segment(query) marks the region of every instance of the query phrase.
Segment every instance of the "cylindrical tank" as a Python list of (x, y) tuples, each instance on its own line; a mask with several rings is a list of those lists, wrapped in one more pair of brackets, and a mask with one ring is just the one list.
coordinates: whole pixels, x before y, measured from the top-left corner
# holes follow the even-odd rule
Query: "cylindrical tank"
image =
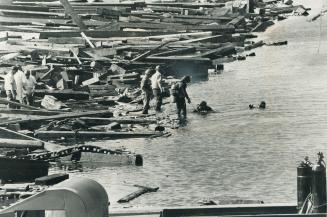
[(301, 209), (305, 200), (310, 193), (311, 191), (312, 170), (312, 167), (308, 165), (301, 165), (297, 167), (297, 204), (298, 209)]
[(313, 209), (313, 213), (326, 213), (326, 169), (324, 165), (320, 164), (317, 164), (312, 166), (312, 191)]

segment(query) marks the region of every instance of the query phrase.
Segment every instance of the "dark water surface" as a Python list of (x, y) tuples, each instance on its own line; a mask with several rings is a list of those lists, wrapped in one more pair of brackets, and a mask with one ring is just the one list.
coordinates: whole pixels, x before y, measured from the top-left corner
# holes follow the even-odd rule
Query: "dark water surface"
[[(310, 23), (306, 17), (291, 17), (286, 20), (278, 23), (261, 36), (269, 41), (288, 40), (288, 46), (258, 48), (255, 57), (249, 57), (246, 61), (234, 62), (225, 65), (225, 70), (222, 74), (210, 77), (208, 81), (192, 84), (189, 88), (189, 93), (195, 103), (205, 100), (219, 112), (207, 116), (189, 115), (189, 122), (186, 127), (173, 131), (173, 136), (167, 138), (131, 140), (117, 143), (144, 155), (144, 167), (123, 166), (119, 167), (105, 167), (73, 173), (72, 176), (87, 176), (95, 179), (106, 187), (113, 207), (131, 206), (136, 207), (157, 206), (197, 205), (198, 201), (208, 198), (216, 200), (225, 199), (249, 199), (262, 200), (266, 202), (296, 202), (296, 167), (306, 154), (313, 160), (317, 152), (321, 151), (327, 154), (327, 90), (327, 19), (323, 17), (321, 32), (319, 28), (320, 20)], [(134, 183), (161, 187), (158, 192), (144, 195), (125, 206), (115, 203), (119, 198), (135, 190)], [(319, 11), (322, 3), (318, 1), (300, 0), (303, 5), (313, 8), (312, 15)], [(248, 103), (259, 104), (262, 99), (268, 103), (266, 111), (248, 110)], [(113, 143), (110, 141), (101, 141), (94, 144), (110, 147)], [(320, 50), (318, 54), (319, 39), (321, 34)]]

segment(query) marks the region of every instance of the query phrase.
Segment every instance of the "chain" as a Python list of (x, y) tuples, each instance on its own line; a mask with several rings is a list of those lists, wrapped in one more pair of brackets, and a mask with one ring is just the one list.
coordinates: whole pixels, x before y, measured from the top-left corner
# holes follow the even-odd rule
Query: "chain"
[(26, 156), (22, 157), (25, 159), (38, 160), (42, 160), (47, 161), (71, 155), (75, 153), (82, 152), (97, 153), (109, 155), (116, 155), (131, 154), (130, 152), (117, 149), (118, 150), (114, 150), (106, 149), (96, 146), (88, 145), (80, 145), (78, 146), (70, 147), (59, 151), (42, 153), (38, 154), (30, 154)]

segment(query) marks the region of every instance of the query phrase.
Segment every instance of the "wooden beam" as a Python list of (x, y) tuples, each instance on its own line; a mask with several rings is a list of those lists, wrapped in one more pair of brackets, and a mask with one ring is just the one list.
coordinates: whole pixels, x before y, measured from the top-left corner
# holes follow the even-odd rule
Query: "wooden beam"
[(71, 99), (84, 100), (89, 99), (89, 93), (85, 91), (75, 91), (70, 89), (60, 90), (52, 90), (40, 89), (36, 89), (34, 93), (35, 96), (39, 97), (43, 97), (46, 95), (51, 95), (55, 97), (59, 100), (66, 100)]
[(87, 27), (83, 22), (77, 13), (76, 13), (71, 5), (68, 0), (60, 0), (60, 2), (63, 6), (65, 9), (66, 14), (70, 15), (72, 19), (75, 23), (80, 29), (80, 30), (84, 31), (82, 30), (87, 30)]
[(143, 60), (141, 59), (144, 59), (152, 54), (161, 48), (165, 46), (169, 43), (171, 42), (168, 42), (170, 41), (166, 42), (158, 46), (151, 50), (147, 51), (144, 53), (138, 56), (131, 60), (131, 62)]
[[(196, 216), (234, 216), (241, 215), (258, 216), (263, 217), (265, 213), (268, 217), (295, 217), (295, 216), (299, 217), (303, 216), (307, 217), (309, 215), (300, 215), (296, 214), (297, 212), (297, 205), (278, 205), (280, 204), (274, 205), (269, 204), (251, 205), (241, 205), (229, 205), (221, 206), (199, 207), (191, 207), (173, 208), (163, 209), (161, 216), (164, 217)], [(315, 217), (322, 217), (326, 214), (319, 214)]]
[(81, 34), (81, 35), (86, 41), (90, 46), (91, 48), (95, 48), (94, 44), (91, 42), (85, 34), (84, 32), (79, 33)]
[[(83, 31), (88, 37), (97, 38), (121, 37), (140, 37), (151, 36), (169, 34), (175, 34), (178, 32), (174, 31), (171, 31), (171, 32), (159, 30), (160, 31), (149, 31), (145, 32), (139, 31), (114, 31), (104, 30), (106, 31), (100, 30), (86, 30), (88, 31)], [(57, 37), (55, 38), (68, 37), (80, 37), (81, 35), (80, 31), (67, 31), (64, 30), (60, 31), (44, 31), (40, 32), (40, 34), (39, 38), (42, 39), (46, 39), (52, 37), (52, 38)], [(16, 27), (17, 31), (20, 29)]]
[(54, 139), (58, 139), (62, 137), (71, 138), (85, 139), (98, 138), (122, 139), (129, 138), (134, 138), (153, 137), (161, 136), (164, 134), (161, 132), (116, 132), (114, 131), (110, 132), (106, 131), (102, 132), (96, 131), (80, 131), (74, 132), (76, 131), (36, 131), (35, 134), (36, 137), (42, 139), (49, 140)]
[(151, 119), (130, 118), (105, 118), (87, 117), (81, 117), (80, 119), (90, 126), (102, 125), (106, 125), (111, 123), (116, 122), (120, 124), (137, 124), (144, 125), (153, 124), (157, 123), (157, 120)]
[(8, 121), (0, 123), (0, 126), (4, 126), (10, 124), (17, 124), (15, 123), (22, 124), (34, 124), (38, 125), (39, 124), (44, 123), (55, 120), (62, 120), (68, 118), (76, 118), (88, 116), (95, 116), (100, 117), (98, 116), (112, 117), (112, 112), (111, 112), (107, 110), (99, 110), (99, 111), (79, 112), (72, 112), (56, 115), (49, 116), (37, 117), (28, 118), (20, 120)]
[(27, 105), (12, 101), (7, 100), (2, 98), (0, 98), (0, 104), (8, 104), (17, 106), (26, 108), (36, 110), (45, 110), (47, 109), (43, 109), (32, 106)]
[(0, 148), (26, 148), (39, 149), (43, 149), (44, 145), (43, 142), (39, 141), (28, 140), (10, 139), (5, 139), (1, 138), (0, 143)]
[(196, 51), (195, 47), (186, 47), (188, 48), (184, 48), (173, 50), (163, 52), (154, 54), (151, 56), (164, 56), (179, 55), (195, 52)]
[(160, 188), (158, 187), (152, 187), (136, 185), (134, 186), (140, 188), (136, 191), (122, 198), (117, 201), (119, 203), (126, 203), (142, 195), (143, 194), (151, 192), (155, 192)]

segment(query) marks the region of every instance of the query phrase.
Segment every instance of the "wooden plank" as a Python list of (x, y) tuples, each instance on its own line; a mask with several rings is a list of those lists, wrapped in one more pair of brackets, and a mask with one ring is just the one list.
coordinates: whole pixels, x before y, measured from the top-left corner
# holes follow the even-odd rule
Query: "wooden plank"
[(78, 44), (85, 45), (86, 40), (78, 37), (68, 37), (54, 38), (50, 38), (52, 37), (48, 38), (48, 42), (50, 43), (59, 44)]
[(86, 33), (82, 32), (80, 33), (83, 38), (84, 38), (91, 48), (95, 48), (94, 44), (91, 42), (85, 34)]
[(32, 106), (27, 105), (12, 101), (7, 100), (2, 98), (0, 98), (0, 104), (9, 104), (25, 108), (36, 110), (45, 110), (47, 109), (43, 109)]
[[(88, 37), (97, 38), (121, 37), (137, 37), (152, 36), (157, 35), (172, 34), (176, 34), (177, 32), (175, 31), (171, 32), (159, 30), (160, 31), (149, 31), (145, 32), (139, 31), (115, 31), (87, 30), (88, 31), (83, 31)], [(64, 37), (80, 37), (80, 31), (67, 31), (61, 30), (63, 31), (44, 31), (40, 32), (40, 34), (39, 38), (42, 39), (46, 39), (50, 37), (55, 37), (59, 38)]]
[(140, 188), (136, 191), (122, 198), (117, 201), (119, 203), (126, 203), (142, 195), (143, 194), (151, 192), (155, 192), (160, 188), (158, 187), (150, 187), (144, 186), (136, 185), (135, 186)]
[(63, 111), (56, 111), (38, 110), (33, 110), (15, 109), (0, 109), (0, 114), (9, 114), (13, 115), (17, 114), (30, 115), (47, 116), (51, 115), (55, 115), (65, 112)]
[(44, 145), (44, 143), (40, 141), (26, 140), (11, 139), (7, 139), (1, 138), (0, 143), (0, 148), (26, 148), (39, 149), (43, 149)]
[(194, 52), (196, 51), (195, 47), (186, 47), (188, 48), (184, 48), (173, 50), (163, 52), (154, 54), (151, 56), (165, 56), (176, 55), (180, 55)]
[(59, 13), (44, 12), (30, 11), (12, 10), (1, 9), (0, 12), (1, 15), (4, 16), (16, 17), (25, 18), (39, 18), (50, 19), (48, 18), (57, 19), (63, 19), (65, 16), (65, 14)]
[(74, 10), (70, 4), (68, 0), (59, 0), (61, 4), (62, 4), (65, 9), (66, 14), (69, 14), (74, 22), (81, 30), (86, 30), (87, 28), (86, 26), (78, 15)]
[(171, 42), (168, 42), (170, 41), (166, 42), (162, 44), (161, 44), (153, 49), (152, 49), (148, 51), (147, 51), (131, 60), (131, 62), (143, 60), (141, 59), (144, 59), (149, 56), (153, 53), (160, 49), (161, 48), (165, 46), (169, 43)]
[(45, 7), (36, 6), (20, 5), (4, 5), (0, 4), (0, 9), (13, 10), (31, 11), (45, 12), (49, 12), (49, 8)]
[(69, 179), (69, 174), (63, 173), (56, 173), (58, 174), (53, 174), (46, 176), (40, 177), (35, 179), (35, 184), (38, 185), (48, 185), (46, 186), (57, 184), (67, 179)]
[(37, 124), (44, 123), (55, 120), (62, 120), (68, 118), (75, 118), (91, 116), (98, 116), (112, 117), (112, 112), (111, 112), (107, 110), (99, 110), (99, 111), (79, 112), (71, 112), (57, 115), (38, 117), (33, 117), (20, 120), (8, 121), (0, 123), (0, 126), (4, 126), (10, 124), (16, 124), (14, 123), (20, 124), (24, 123), (26, 124), (30, 123)]
[[(271, 215), (266, 217), (275, 217), (279, 216), (282, 217), (283, 215), (286, 217), (295, 217), (294, 215), (300, 216), (296, 214), (297, 212), (297, 205), (280, 205), (276, 204), (270, 205), (271, 204), (249, 205), (241, 205), (233, 205), (202, 207), (193, 207), (173, 208), (163, 209), (161, 216), (164, 217), (196, 216), (220, 216), (227, 215), (225, 216), (248, 215), (265, 215), (263, 214)], [(323, 217), (321, 216), (315, 216), (318, 217)]]
[(225, 37), (226, 36), (218, 35), (214, 35), (216, 36), (211, 36), (200, 38), (185, 40), (180, 41), (172, 43), (175, 44), (182, 44), (197, 43), (201, 42), (202, 43), (208, 42), (212, 42), (216, 43), (221, 41), (218, 39), (221, 39)]
[(105, 118), (87, 117), (81, 117), (80, 119), (90, 126), (103, 125), (109, 124), (115, 122), (119, 123), (120, 124), (138, 124), (142, 125), (155, 124), (157, 123), (157, 121), (153, 119), (152, 120), (150, 119), (132, 118)]
[(150, 60), (158, 62), (173, 61), (189, 61), (196, 62), (211, 63), (210, 59), (209, 58), (193, 57), (174, 56), (163, 57), (157, 56), (150, 56), (152, 57), (147, 57), (146, 61), (147, 60), (148, 61)]
[(113, 56), (117, 54), (117, 52), (115, 48), (90, 48), (92, 49), (87, 48), (82, 50), (84, 51), (82, 52), (84, 52), (88, 54), (93, 57), (95, 56), (93, 55), (103, 57)]
[(52, 90), (40, 89), (36, 89), (34, 93), (35, 96), (39, 97), (43, 97), (46, 95), (50, 95), (55, 97), (59, 100), (64, 100), (73, 99), (82, 100), (89, 99), (89, 93), (85, 91), (74, 91), (70, 89), (62, 90)]
[(48, 142), (45, 142), (39, 139), (32, 137), (26, 135), (18, 132), (1, 127), (0, 128), (0, 138), (4, 138), (19, 139), (26, 140), (39, 141), (43, 143), (44, 145), (44, 149), (48, 151), (52, 151), (59, 150), (67, 147), (56, 144)]
[(236, 30), (233, 26), (227, 25), (190, 25), (170, 24), (164, 24), (160, 23), (156, 24), (144, 23), (135, 23), (119, 22), (120, 29), (129, 28), (152, 29), (168, 29), (174, 31), (184, 31), (193, 30), (212, 31), (224, 33), (232, 33)]
[(96, 138), (105, 138), (116, 139), (133, 138), (154, 137), (158, 136), (162, 136), (164, 134), (161, 132), (113, 132), (115, 131), (110, 132), (106, 131), (102, 132), (96, 131), (76, 131), (78, 132), (72, 131), (36, 131), (35, 133), (35, 137), (46, 140), (57, 139), (64, 137), (69, 138), (87, 139)]
[(205, 57), (218, 56), (218, 55), (222, 56), (231, 54), (236, 53), (235, 47), (229, 43), (228, 44), (222, 47), (221, 47), (214, 49), (208, 51), (200, 54), (198, 55), (193, 56), (195, 57)]
[(203, 11), (196, 9), (187, 9), (180, 7), (176, 7), (158, 6), (153, 6), (149, 7), (153, 12), (169, 13), (173, 13), (184, 14), (186, 10), (188, 14), (193, 15), (204, 15), (204, 11)]

